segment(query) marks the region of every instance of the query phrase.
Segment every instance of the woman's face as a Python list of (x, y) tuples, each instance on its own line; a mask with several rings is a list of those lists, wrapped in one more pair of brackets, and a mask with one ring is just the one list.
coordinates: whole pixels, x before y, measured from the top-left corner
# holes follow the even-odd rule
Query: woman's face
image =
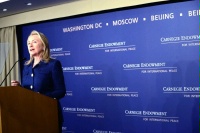
[(28, 38), (27, 44), (28, 48), (28, 49), (30, 56), (35, 57), (39, 56), (37, 57), (39, 57), (43, 51), (44, 47), (43, 48), (42, 42), (39, 37), (38, 35), (30, 35)]

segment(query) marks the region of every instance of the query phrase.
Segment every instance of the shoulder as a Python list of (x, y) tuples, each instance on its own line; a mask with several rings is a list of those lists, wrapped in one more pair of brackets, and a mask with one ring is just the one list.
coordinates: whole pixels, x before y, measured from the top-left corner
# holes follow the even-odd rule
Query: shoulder
[(23, 66), (23, 69), (31, 69), (32, 67), (32, 63), (28, 64), (25, 63)]
[(60, 61), (56, 59), (50, 59), (48, 63), (50, 66), (58, 68), (56, 67), (60, 67), (61, 69), (62, 66)]
[(48, 63), (53, 64), (61, 64), (61, 62), (59, 60), (51, 58)]

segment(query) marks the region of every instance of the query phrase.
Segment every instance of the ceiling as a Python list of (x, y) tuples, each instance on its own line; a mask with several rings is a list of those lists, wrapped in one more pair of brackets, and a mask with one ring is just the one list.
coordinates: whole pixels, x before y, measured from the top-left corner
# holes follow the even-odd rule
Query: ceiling
[[(77, 1), (81, 1), (79, 0), (9, 0), (9, 1), (1, 3), (0, 4), (0, 18), (3, 17), (4, 17), (16, 14), (25, 12), (34, 10), (44, 8), (58, 5), (62, 4), (69, 3)], [(166, 0), (169, 1), (174, 1), (172, 2), (179, 1), (188, 1), (186, 0)], [(32, 5), (28, 6), (27, 3), (32, 3)], [(7, 11), (3, 11), (3, 9), (7, 9)]]
[[(73, 2), (78, 0), (9, 0), (9, 1), (1, 3), (0, 4), (0, 18), (3, 17), (4, 17), (16, 14), (25, 12), (34, 10), (44, 8), (58, 5), (66, 3), (68, 3)], [(32, 3), (32, 5), (29, 5), (28, 7), (27, 3)], [(3, 9), (7, 9), (7, 11), (3, 11)]]

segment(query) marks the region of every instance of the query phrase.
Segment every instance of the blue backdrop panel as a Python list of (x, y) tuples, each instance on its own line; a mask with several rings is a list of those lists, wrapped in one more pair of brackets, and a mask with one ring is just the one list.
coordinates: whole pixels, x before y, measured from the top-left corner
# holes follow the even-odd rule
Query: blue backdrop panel
[(23, 40), (23, 56), (28, 57), (26, 42), (29, 34), (32, 30), (37, 30), (44, 33), (49, 39), (51, 50), (51, 56), (61, 61), (62, 63), (67, 89), (67, 95), (61, 101), (64, 119), (63, 128), (63, 132), (74, 133), (197, 133), (199, 129), (199, 36), (199, 1), (192, 1), (139, 8), (127, 9), (92, 15), (69, 18), (36, 24), (22, 26)]

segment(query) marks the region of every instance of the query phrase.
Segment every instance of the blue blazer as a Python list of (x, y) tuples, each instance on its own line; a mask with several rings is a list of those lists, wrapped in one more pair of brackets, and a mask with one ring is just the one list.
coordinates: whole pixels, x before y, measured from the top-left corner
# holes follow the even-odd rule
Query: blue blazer
[(58, 99), (64, 97), (66, 93), (66, 89), (63, 72), (62, 67), (60, 61), (59, 61), (55, 59), (51, 59), (48, 63), (46, 63), (42, 61), (33, 68), (33, 61), (32, 63), (28, 65), (24, 65), (22, 81), (22, 86), (35, 92), (38, 92), (47, 96)]

